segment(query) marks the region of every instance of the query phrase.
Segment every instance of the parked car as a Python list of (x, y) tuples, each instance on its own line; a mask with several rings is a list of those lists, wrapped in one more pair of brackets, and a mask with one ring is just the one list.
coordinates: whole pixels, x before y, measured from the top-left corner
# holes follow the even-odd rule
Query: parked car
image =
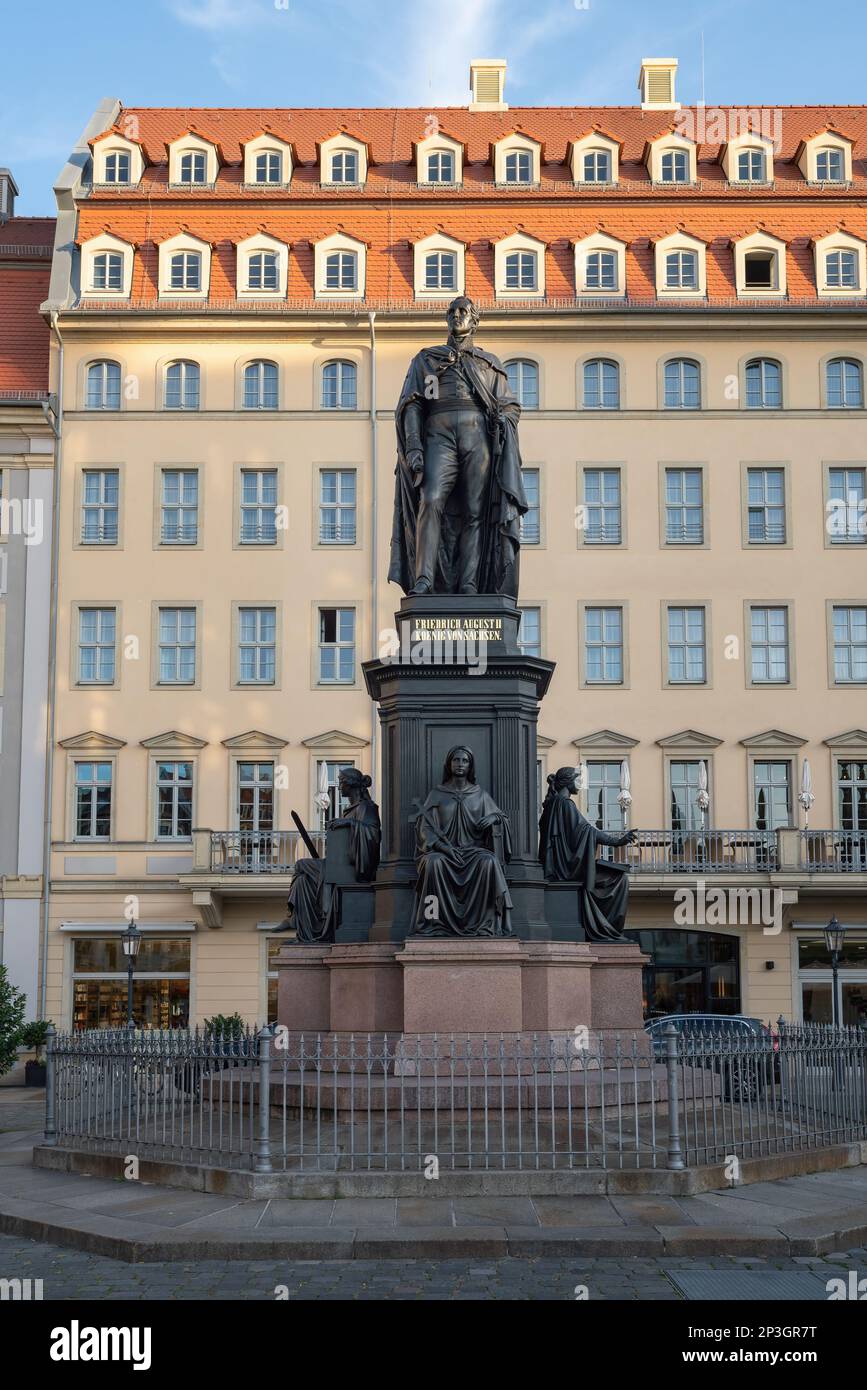
[[(685, 1045), (678, 1045), (678, 1055), (690, 1065), (707, 1067), (718, 1072), (723, 1077), (723, 1096), (728, 1101), (745, 1101), (754, 1099), (773, 1081), (779, 1078), (778, 1037), (761, 1019), (740, 1015), (722, 1015), (697, 1012), (665, 1015), (647, 1020), (644, 1029), (650, 1036), (655, 1057), (663, 1061), (666, 1047), (665, 1031), (672, 1024)], [(732, 1049), (724, 1049), (725, 1040), (732, 1040)], [(753, 1045), (745, 1046), (749, 1039)]]

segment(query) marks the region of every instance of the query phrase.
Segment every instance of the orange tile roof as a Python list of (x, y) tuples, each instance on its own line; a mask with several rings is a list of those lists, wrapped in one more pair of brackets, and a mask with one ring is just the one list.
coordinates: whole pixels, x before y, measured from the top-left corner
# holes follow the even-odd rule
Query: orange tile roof
[(20, 393), (26, 396), (47, 395), (49, 379), (49, 328), (39, 312), (39, 306), (47, 298), (51, 263), (45, 258), (23, 258), (14, 262), (3, 257), (3, 245), (29, 244), (13, 241), (5, 242), (6, 235), (18, 219), (13, 219), (0, 227), (0, 398), (8, 399)]
[[(644, 111), (637, 107), (513, 108), (505, 112), (470, 112), (466, 108), (366, 109), (166, 109), (130, 108), (117, 118), (120, 129), (132, 131), (149, 150), (158, 150), (191, 126), (219, 142), (225, 161), (214, 189), (170, 190), (165, 162), (149, 166), (138, 189), (94, 190), (80, 202), (79, 242), (106, 229), (136, 245), (132, 302), (157, 300), (157, 245), (183, 228), (213, 245), (210, 300), (229, 301), (235, 297), (235, 245), (261, 229), (291, 245), (289, 300), (313, 299), (313, 244), (339, 230), (368, 244), (366, 297), (373, 301), (413, 300), (412, 244), (439, 230), (467, 244), (466, 291), (481, 300), (493, 297), (493, 243), (521, 230), (547, 244), (547, 297), (568, 298), (575, 294), (572, 244), (600, 228), (627, 243), (627, 285), (630, 298), (654, 299), (653, 243), (681, 226), (707, 243), (707, 297), (728, 300), (735, 294), (732, 242), (761, 228), (787, 243), (789, 297), (816, 299), (811, 243), (842, 223), (856, 236), (867, 236), (867, 107), (780, 107), (781, 135), (772, 188), (729, 187), (719, 160), (722, 144), (700, 144), (697, 188), (654, 188), (641, 161), (645, 144), (672, 129), (672, 111)], [(853, 187), (834, 190), (806, 185), (793, 158), (803, 140), (826, 128), (844, 129), (853, 141)], [(575, 188), (566, 160), (569, 144), (596, 125), (622, 144), (621, 185), (615, 189)], [(290, 190), (253, 188), (243, 183), (243, 143), (269, 125), (291, 142), (298, 158)], [(541, 185), (533, 190), (495, 187), (489, 160), (490, 144), (517, 130), (543, 144), (551, 162), (543, 163)], [(431, 117), (466, 149), (463, 188), (432, 190), (415, 184), (414, 145), (430, 133)], [(317, 146), (338, 130), (368, 142), (372, 166), (363, 190), (320, 187)], [(716, 108), (707, 108), (707, 131)]]

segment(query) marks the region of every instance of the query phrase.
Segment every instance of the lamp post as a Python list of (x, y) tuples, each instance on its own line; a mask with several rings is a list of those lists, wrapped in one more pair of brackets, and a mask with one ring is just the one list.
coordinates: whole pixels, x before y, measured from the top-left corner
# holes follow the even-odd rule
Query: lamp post
[(121, 937), (123, 951), (127, 959), (128, 984), (127, 999), (127, 1026), (134, 1027), (135, 1023), (133, 1015), (133, 978), (136, 960), (142, 939), (142, 933), (136, 926), (135, 921), (131, 920), (128, 927)]
[(836, 1027), (840, 1025), (838, 997), (838, 969), (840, 956), (843, 950), (845, 935), (847, 928), (841, 925), (834, 914), (824, 930), (825, 943), (831, 957), (832, 973), (833, 1008), (833, 1022)]

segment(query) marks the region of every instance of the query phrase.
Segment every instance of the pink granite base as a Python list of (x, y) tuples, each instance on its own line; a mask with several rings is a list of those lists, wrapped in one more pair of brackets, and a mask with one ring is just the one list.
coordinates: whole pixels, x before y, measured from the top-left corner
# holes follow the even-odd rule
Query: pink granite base
[(521, 1032), (523, 1025), (522, 977), (525, 955), (523, 943), (510, 939), (485, 939), (419, 938), (406, 941), (398, 959), (403, 972), (404, 1032), (412, 1034), (446, 1033)]
[(379, 1033), (400, 1033), (403, 1029), (404, 1004), (401, 971), (396, 960), (401, 945), (388, 943), (358, 943), (332, 946), (325, 964), (330, 980), (330, 1030), (338, 1032)]
[(309, 1033), (326, 1032), (330, 1029), (330, 1007), (329, 974), (325, 962), (331, 951), (332, 946), (307, 946), (288, 941), (274, 959), (278, 980), (278, 1020), (297, 1032)]

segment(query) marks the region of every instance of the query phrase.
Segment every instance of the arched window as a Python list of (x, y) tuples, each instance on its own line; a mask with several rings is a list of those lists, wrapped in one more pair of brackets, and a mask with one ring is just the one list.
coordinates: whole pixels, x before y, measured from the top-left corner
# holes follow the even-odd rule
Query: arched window
[(523, 409), (537, 409), (539, 404), (539, 378), (538, 367), (535, 362), (524, 359), (516, 359), (505, 363), (509, 388)]
[(766, 177), (765, 172), (765, 155), (763, 150), (754, 148), (740, 151), (737, 157), (737, 182), (764, 182)]
[(119, 363), (109, 360), (91, 362), (87, 370), (86, 407), (89, 409), (120, 410), (121, 370)]
[(689, 158), (686, 151), (678, 150), (663, 153), (661, 160), (661, 182), (668, 183), (687, 183), (689, 179)]
[(665, 264), (665, 288), (670, 289), (697, 290), (699, 285), (698, 270), (698, 256), (696, 252), (689, 250), (678, 250), (667, 253)]
[(699, 409), (701, 404), (700, 371), (698, 363), (689, 359), (673, 359), (665, 363), (664, 376), (664, 404), (666, 408), (679, 409)]
[(346, 291), (356, 291), (358, 287), (358, 255), (353, 251), (337, 251), (328, 255), (326, 261), (325, 290)]
[(198, 410), (200, 401), (200, 368), (197, 362), (180, 360), (169, 364), (166, 370), (165, 381), (164, 404), (166, 409), (181, 410)]
[(279, 287), (279, 258), (277, 252), (267, 251), (256, 251), (249, 255), (247, 262), (247, 289), (271, 292), (277, 291)]
[(104, 175), (104, 183), (109, 184), (130, 184), (130, 156), (128, 151), (112, 151), (105, 156)]
[(608, 359), (593, 359), (585, 362), (583, 377), (583, 408), (618, 409), (620, 403), (619, 380), (619, 367), (616, 362)]
[(180, 180), (181, 184), (200, 185), (206, 184), (207, 157), (204, 151), (188, 151), (181, 154), (180, 161)]
[(282, 157), (279, 151), (271, 150), (262, 150), (257, 153), (255, 159), (256, 182), (262, 184), (278, 184), (282, 182)]
[(278, 369), (275, 363), (268, 361), (255, 361), (246, 365), (244, 372), (244, 409), (276, 410), (278, 406)]
[(355, 362), (340, 360), (325, 363), (322, 372), (321, 405), (323, 409), (335, 409), (354, 410), (357, 406), (357, 368)]
[(202, 287), (202, 258), (201, 253), (194, 251), (181, 251), (172, 255), (170, 259), (170, 275), (169, 286), (172, 291), (182, 290), (199, 291)]
[(863, 408), (863, 377), (861, 363), (854, 359), (836, 358), (829, 361), (826, 368), (826, 389), (827, 407), (832, 408)]
[(454, 153), (450, 151), (439, 150), (430, 152), (427, 157), (427, 174), (428, 182), (450, 184), (454, 183), (455, 177)]
[(102, 252), (92, 257), (91, 265), (91, 289), (97, 291), (105, 291), (114, 292), (123, 290), (123, 255), (118, 252)]
[(614, 251), (596, 250), (589, 253), (586, 261), (585, 282), (584, 289), (609, 291), (616, 290), (618, 285), (617, 264), (617, 255)]
[(782, 404), (782, 375), (780, 363), (773, 359), (753, 359), (747, 363), (745, 369), (746, 407), (750, 409), (780, 409)]
[(841, 250), (837, 249), (826, 254), (825, 263), (825, 287), (829, 289), (858, 289), (858, 259), (854, 250)]
[(435, 251), (428, 254), (425, 258), (425, 290), (432, 290), (455, 291), (457, 284), (457, 257), (455, 253), (450, 251)]
[(537, 287), (537, 254), (533, 251), (516, 251), (508, 254), (505, 259), (505, 289), (510, 290), (520, 290), (524, 289), (535, 291)]

